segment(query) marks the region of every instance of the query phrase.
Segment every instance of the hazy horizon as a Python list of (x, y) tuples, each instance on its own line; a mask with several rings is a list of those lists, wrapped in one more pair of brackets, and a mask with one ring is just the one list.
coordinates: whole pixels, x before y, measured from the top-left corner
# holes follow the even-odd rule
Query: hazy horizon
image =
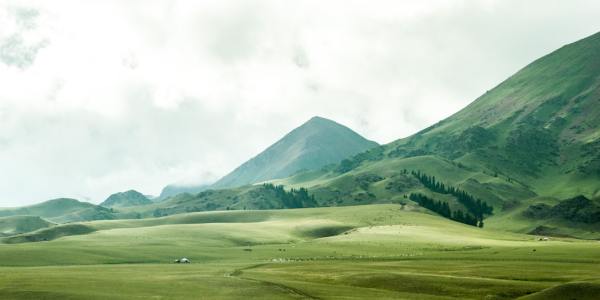
[(331, 119), (378, 143), (386, 143), (412, 134), (456, 112), (534, 60), (600, 30), (599, 3), (591, 1), (500, 1), (368, 2), (347, 1), (287, 3), (263, 1), (234, 2), (212, 1), (193, 3), (182, 1), (107, 1), (83, 4), (79, 1), (0, 1), (0, 122), (0, 207), (27, 205), (63, 196), (99, 203), (112, 193), (133, 189), (156, 196), (167, 183), (212, 183), (315, 115)]

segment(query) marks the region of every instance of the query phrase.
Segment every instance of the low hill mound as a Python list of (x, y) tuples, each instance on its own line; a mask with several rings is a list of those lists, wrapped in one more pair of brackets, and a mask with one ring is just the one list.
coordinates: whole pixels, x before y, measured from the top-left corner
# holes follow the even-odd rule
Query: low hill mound
[(116, 193), (109, 196), (105, 201), (100, 204), (100, 206), (111, 208), (126, 207), (144, 205), (153, 203), (146, 196), (134, 190), (128, 190), (130, 191)]
[(0, 209), (0, 217), (23, 215), (36, 216), (40, 217), (52, 222), (61, 223), (106, 219), (113, 219), (117, 217), (110, 209), (74, 199), (66, 198), (59, 198), (26, 207)]
[(8, 217), (0, 217), (0, 236), (7, 236), (19, 234), (34, 231), (40, 229), (49, 227), (55, 225), (37, 216), (10, 216)]

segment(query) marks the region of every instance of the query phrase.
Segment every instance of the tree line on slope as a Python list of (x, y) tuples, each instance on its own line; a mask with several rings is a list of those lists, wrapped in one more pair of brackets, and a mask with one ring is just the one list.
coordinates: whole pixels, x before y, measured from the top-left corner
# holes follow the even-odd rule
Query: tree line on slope
[[(436, 180), (435, 176), (430, 176), (420, 171), (413, 171), (410, 173), (417, 178), (423, 185), (432, 191), (443, 194), (449, 194), (456, 197), (457, 201), (463, 205), (468, 211), (468, 213), (472, 214), (478, 221), (482, 221), (485, 215), (491, 215), (493, 211), (493, 207), (489, 205), (484, 201), (477, 199), (463, 190), (447, 185)], [(409, 172), (405, 169), (402, 173), (406, 174)]]
[(293, 188), (288, 191), (285, 190), (283, 185), (274, 185), (270, 183), (266, 183), (262, 185), (266, 190), (273, 191), (277, 199), (281, 200), (284, 207), (287, 208), (293, 208), (314, 207), (318, 205), (315, 199), (314, 195), (309, 194), (307, 189), (303, 188), (295, 189)]
[(417, 203), (421, 206), (433, 211), (446, 218), (459, 222), (470, 225), (475, 226), (482, 228), (484, 225), (483, 221), (478, 219), (469, 213), (465, 213), (461, 210), (456, 210), (452, 211), (448, 203), (444, 201), (435, 200), (424, 195), (419, 193), (412, 193), (409, 195), (409, 199)]

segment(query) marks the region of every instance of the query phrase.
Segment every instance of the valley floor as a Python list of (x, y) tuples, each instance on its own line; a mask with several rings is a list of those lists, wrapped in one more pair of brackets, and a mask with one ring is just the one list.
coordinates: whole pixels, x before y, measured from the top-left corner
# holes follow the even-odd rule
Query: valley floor
[[(90, 234), (69, 235), (47, 242), (0, 244), (0, 299), (347, 299), (532, 299), (595, 299), (600, 293), (600, 242), (553, 238), (544, 242), (538, 237), (477, 228), (450, 221), (407, 207), (403, 209), (396, 205), (369, 205), (365, 206), (268, 211), (244, 211), (193, 213), (156, 219), (89, 222), (82, 224), (94, 230)], [(192, 264), (172, 264), (173, 259), (189, 257)], [(45, 230), (33, 233), (43, 235)]]

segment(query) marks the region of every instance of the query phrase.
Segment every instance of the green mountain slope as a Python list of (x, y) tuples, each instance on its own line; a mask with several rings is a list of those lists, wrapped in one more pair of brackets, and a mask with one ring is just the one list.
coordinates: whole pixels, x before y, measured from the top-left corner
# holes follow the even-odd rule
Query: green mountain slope
[(142, 205), (150, 204), (153, 202), (142, 194), (137, 191), (133, 190), (128, 190), (130, 191), (116, 193), (109, 196), (105, 201), (100, 204), (101, 206), (110, 208), (113, 207), (117, 208), (118, 207), (124, 207)]
[[(466, 192), (494, 206), (494, 216), (490, 219), (492, 226), (519, 231), (529, 230), (536, 221), (521, 217), (521, 213), (530, 203), (528, 198), (553, 203), (580, 195), (592, 198), (600, 194), (600, 33), (564, 47), (530, 64), (456, 114), (416, 134), (356, 155), (327, 170), (304, 172), (273, 182), (291, 187), (306, 187), (315, 194), (320, 205), (344, 205), (409, 201), (404, 196), (413, 193), (422, 193), (437, 200), (449, 202), (451, 208), (462, 208), (457, 198), (431, 189), (411, 175), (409, 171), (419, 171), (435, 178), (440, 182)], [(591, 226), (571, 222), (562, 226), (574, 228)], [(511, 215), (518, 211), (519, 218), (509, 220), (503, 216)]]
[(276, 180), (272, 183), (284, 185), (289, 188), (297, 188), (304, 187), (314, 194), (319, 206), (334, 206), (379, 203), (405, 203), (410, 201), (404, 197), (414, 193), (421, 193), (436, 200), (448, 202), (452, 210), (460, 209), (466, 212), (466, 208), (454, 196), (437, 192), (427, 187), (410, 172), (417, 171), (436, 178), (447, 186), (462, 190), (494, 207), (496, 212), (515, 205), (515, 199), (527, 199), (537, 195), (523, 185), (515, 181), (509, 181), (494, 174), (473, 168), (436, 155), (423, 155), (405, 158), (384, 158), (362, 161), (360, 165), (348, 171), (330, 170), (324, 170), (301, 173), (285, 179)]
[(37, 216), (56, 223), (63, 223), (79, 221), (95, 220), (112, 219), (116, 218), (112, 211), (110, 209), (89, 203), (67, 198), (60, 198), (51, 200), (34, 205), (17, 208), (12, 208), (0, 209), (0, 217), (23, 215)]
[(527, 185), (539, 195), (565, 197), (571, 197), (581, 194), (591, 197), (600, 193), (600, 33), (564, 47), (535, 61), (451, 117), (411, 137), (397, 141), (385, 147), (387, 157), (406, 157), (424, 154), (434, 154), (515, 179)]
[(314, 117), (301, 126), (295, 129), (264, 151), (215, 183), (211, 188), (223, 188), (240, 186), (288, 176), (301, 170), (314, 170), (333, 163), (337, 163), (343, 159), (377, 146), (375, 142), (367, 140), (348, 128), (330, 120), (319, 117)]

